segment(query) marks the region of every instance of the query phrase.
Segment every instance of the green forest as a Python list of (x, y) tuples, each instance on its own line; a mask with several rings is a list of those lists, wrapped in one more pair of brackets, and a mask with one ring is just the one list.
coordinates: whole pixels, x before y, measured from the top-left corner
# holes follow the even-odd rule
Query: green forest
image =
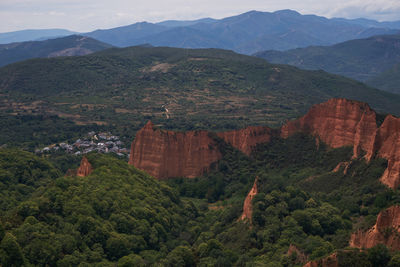
[[(346, 174), (332, 171), (337, 164), (351, 159), (352, 151), (350, 147), (332, 149), (322, 143), (317, 147), (314, 138), (303, 134), (298, 134), (286, 139), (274, 138), (271, 142), (257, 146), (249, 157), (214, 136), (223, 157), (208, 174), (192, 179), (179, 178), (159, 181), (110, 154), (88, 154), (87, 158), (95, 170), (87, 177), (64, 176), (67, 169), (76, 169), (79, 165), (80, 157), (68, 155), (39, 156), (17, 149), (0, 149), (0, 257), (2, 266), (275, 266), (304, 266), (303, 254), (309, 260), (321, 259), (336, 251), (341, 266), (400, 266), (400, 254), (380, 245), (368, 250), (350, 249), (348, 245), (350, 234), (359, 229), (367, 229), (374, 224), (378, 213), (383, 209), (400, 202), (400, 194), (385, 187), (378, 181), (388, 163), (380, 158), (367, 163), (363, 158), (353, 159)], [(251, 222), (238, 220), (242, 212), (244, 199), (254, 182), (257, 176), (259, 192), (252, 201), (253, 210)], [(287, 254), (290, 246), (297, 247), (297, 253)]]
[(134, 133), (138, 130), (149, 120), (165, 129), (182, 130), (204, 129), (217, 131), (243, 128), (252, 125), (266, 125), (274, 127), (284, 124), (287, 119), (293, 119), (304, 114), (312, 105), (334, 98), (342, 97), (366, 102), (379, 112), (399, 115), (400, 105), (400, 96), (369, 87), (359, 82), (321, 71), (308, 71), (285, 65), (271, 64), (262, 59), (238, 54), (231, 51), (216, 49), (186, 49), (159, 47), (131, 47), (109, 49), (86, 56), (39, 59), (33, 59), (12, 64), (0, 68), (0, 115), (2, 131), (0, 135), (0, 146), (4, 144), (29, 150), (78, 137), (81, 132), (95, 131), (100, 128), (131, 141)]

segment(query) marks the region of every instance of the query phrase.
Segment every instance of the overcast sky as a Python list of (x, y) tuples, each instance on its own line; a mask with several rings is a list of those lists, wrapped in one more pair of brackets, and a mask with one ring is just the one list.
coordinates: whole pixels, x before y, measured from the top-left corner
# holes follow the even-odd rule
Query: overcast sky
[(205, 17), (220, 18), (239, 14), (250, 10), (267, 11), (274, 11), (284, 9), (292, 9), (304, 14), (314, 14), (329, 17), (357, 18), (362, 17), (380, 20), (400, 20), (400, 0), (144, 0), (140, 1), (134, 0), (0, 0), (0, 32), (5, 32), (26, 29), (62, 28), (80, 32), (90, 31), (96, 29), (102, 29), (131, 24), (141, 21), (156, 22), (169, 19), (196, 19)]

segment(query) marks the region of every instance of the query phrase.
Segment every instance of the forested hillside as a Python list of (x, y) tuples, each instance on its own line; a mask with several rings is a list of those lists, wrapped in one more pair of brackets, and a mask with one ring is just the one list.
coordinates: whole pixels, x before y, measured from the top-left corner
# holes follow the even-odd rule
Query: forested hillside
[[(275, 126), (283, 124), (286, 119), (294, 118), (305, 113), (310, 106), (333, 97), (343, 97), (364, 101), (380, 112), (398, 114), (400, 107), (400, 97), (374, 89), (352, 80), (320, 71), (304, 71), (290, 66), (270, 64), (261, 59), (237, 54), (229, 51), (213, 49), (193, 50), (170, 48), (157, 48), (134, 47), (122, 49), (111, 49), (86, 56), (78, 57), (43, 59), (35, 59), (9, 65), (0, 69), (0, 100), (2, 104), (1, 113), (5, 118), (3, 131), (7, 132), (6, 136), (0, 139), (0, 144), (8, 143), (17, 144), (22, 139), (24, 147), (41, 145), (35, 135), (42, 135), (56, 142), (64, 142), (63, 136), (78, 137), (59, 127), (53, 127), (47, 123), (51, 115), (64, 119), (51, 119), (60, 125), (65, 123), (65, 129), (71, 129), (71, 122), (77, 124), (75, 132), (90, 131), (90, 127), (98, 127), (112, 132), (127, 139), (132, 138), (134, 133), (148, 120), (169, 129), (236, 129), (251, 125), (264, 125)], [(34, 124), (37, 129), (34, 134), (28, 129), (25, 134), (17, 129), (27, 129), (28, 124)], [(12, 126), (17, 121), (23, 121), (16, 127)], [(39, 116), (46, 118), (42, 124)]]
[[(89, 154), (87, 158), (94, 170), (88, 177), (65, 176), (58, 168), (61, 158), (39, 158), (23, 151), (0, 149), (2, 209), (1, 221), (2, 229), (0, 252), (3, 266), (28, 264), (39, 265), (76, 266), (84, 263), (101, 266), (159, 266), (245, 266), (249, 264), (262, 264), (268, 266), (301, 266), (307, 260), (320, 259), (338, 250), (347, 261), (355, 261), (359, 252), (347, 249), (350, 235), (358, 229), (368, 229), (374, 222), (379, 211), (400, 201), (399, 192), (389, 190), (378, 181), (386, 166), (385, 160), (374, 160), (368, 163), (360, 158), (353, 161), (346, 172), (331, 172), (336, 165), (351, 158), (351, 148), (330, 149), (322, 143), (317, 148), (314, 138), (300, 134), (286, 139), (277, 138), (264, 145), (259, 145), (250, 158), (220, 140), (219, 146), (224, 156), (209, 174), (193, 179), (181, 178), (160, 182), (120, 160), (111, 156)], [(255, 177), (259, 177), (258, 185), (259, 191), (252, 201), (253, 209), (251, 221), (239, 221), (244, 199), (254, 181)], [(382, 246), (364, 252), (360, 255), (367, 265), (382, 256), (386, 262), (395, 262), (399, 255)], [(300, 254), (287, 254), (289, 247), (295, 247)], [(70, 161), (69, 168), (78, 168), (78, 162)]]

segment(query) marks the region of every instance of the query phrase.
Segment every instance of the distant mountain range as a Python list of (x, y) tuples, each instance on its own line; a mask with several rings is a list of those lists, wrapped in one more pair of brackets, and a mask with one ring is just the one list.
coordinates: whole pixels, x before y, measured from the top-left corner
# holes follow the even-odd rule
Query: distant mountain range
[(272, 63), (288, 64), (305, 69), (315, 70), (320, 69), (333, 73), (345, 76), (365, 82), (378, 88), (393, 92), (400, 93), (399, 77), (400, 51), (400, 34), (395, 35), (388, 35), (376, 36), (364, 39), (353, 40), (330, 46), (314, 46), (284, 51), (267, 51), (256, 53), (255, 55), (265, 59)]
[(271, 13), (254, 11), (218, 20), (207, 19), (198, 21), (182, 22), (167, 22), (155, 24), (145, 22), (107, 30), (96, 31), (84, 34), (85, 35), (113, 45), (123, 47), (147, 43), (157, 46), (165, 46), (187, 48), (220, 48), (233, 50), (240, 53), (249, 54), (268, 49), (282, 50), (313, 45), (328, 45), (352, 39), (363, 38), (379, 34), (389, 34), (398, 32), (389, 28), (389, 25), (396, 28), (400, 26), (394, 23), (390, 24), (377, 22), (363, 23), (356, 20), (336, 19), (329, 19), (313, 15), (302, 15), (292, 10), (284, 10)]
[(112, 47), (111, 45), (103, 43), (89, 37), (74, 35), (43, 41), (36, 41), (16, 43), (6, 44), (0, 45), (0, 66), (2, 66), (15, 62), (33, 58), (44, 58), (62, 56), (76, 56), (85, 55)]
[[(146, 43), (156, 46), (165, 46), (185, 48), (219, 48), (233, 50), (240, 53), (249, 54), (265, 50), (284, 50), (313, 45), (329, 45), (353, 39), (364, 38), (381, 34), (393, 34), (397, 33), (396, 29), (400, 29), (400, 22), (380, 22), (364, 19), (349, 20), (337, 18), (333, 19), (312, 15), (303, 15), (291, 10), (283, 10), (274, 12), (264, 12), (252, 11), (239, 15), (217, 20), (209, 18), (189, 21), (181, 21), (173, 20), (156, 23), (141, 22), (126, 26), (96, 31), (81, 34), (115, 46), (124, 47), (139, 45)], [(46, 37), (45, 33), (40, 37)], [(41, 36), (33, 36), (37, 39)]]
[(61, 37), (76, 34), (76, 32), (68, 31), (70, 30), (60, 29), (43, 29), (39, 30), (24, 30), (4, 33), (0, 33), (0, 44), (6, 44), (16, 42), (22, 42), (29, 41), (42, 40)]

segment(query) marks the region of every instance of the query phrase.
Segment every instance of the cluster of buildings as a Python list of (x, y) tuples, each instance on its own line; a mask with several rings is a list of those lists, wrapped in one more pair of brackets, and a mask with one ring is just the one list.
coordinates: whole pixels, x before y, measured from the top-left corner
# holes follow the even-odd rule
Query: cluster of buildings
[(69, 144), (65, 142), (48, 146), (42, 149), (38, 149), (35, 151), (37, 154), (46, 153), (51, 153), (55, 152), (62, 151), (76, 155), (85, 154), (95, 151), (101, 153), (115, 153), (122, 157), (129, 156), (129, 150), (124, 147), (124, 143), (120, 140), (118, 136), (113, 135), (110, 133), (100, 132), (102, 133), (89, 132), (85, 138), (80, 139), (76, 140), (73, 144)]

